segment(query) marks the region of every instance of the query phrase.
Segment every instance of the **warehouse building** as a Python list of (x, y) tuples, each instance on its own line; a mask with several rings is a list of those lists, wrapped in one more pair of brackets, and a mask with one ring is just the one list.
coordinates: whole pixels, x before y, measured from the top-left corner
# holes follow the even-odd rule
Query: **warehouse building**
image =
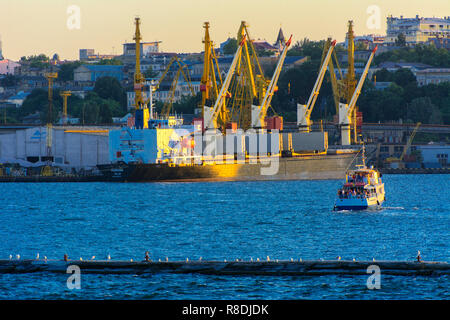
[(50, 157), (47, 153), (47, 127), (32, 127), (34, 128), (21, 129), (4, 131), (0, 132), (0, 163), (18, 163), (24, 166), (36, 166), (51, 161), (53, 165), (59, 166), (69, 169), (90, 169), (94, 167), (98, 164), (105, 164), (109, 163), (109, 153), (108, 132), (103, 128), (100, 130), (92, 130), (83, 132), (73, 127), (69, 128), (60, 128), (54, 127), (52, 130), (52, 145)]

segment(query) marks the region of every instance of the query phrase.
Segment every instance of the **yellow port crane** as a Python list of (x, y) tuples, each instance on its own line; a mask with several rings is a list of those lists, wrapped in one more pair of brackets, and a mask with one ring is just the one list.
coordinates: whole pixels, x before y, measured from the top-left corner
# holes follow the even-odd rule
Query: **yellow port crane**
[(400, 157), (399, 158), (393, 157), (388, 158), (387, 157), (386, 162), (390, 163), (395, 162), (402, 162), (404, 157), (406, 154), (409, 148), (410, 148), (414, 138), (418, 130), (421, 125), (421, 122), (418, 122), (412, 132), (406, 144)]
[(287, 52), (292, 40), (292, 34), (290, 38), (286, 43), (283, 50), (280, 56), (276, 67), (270, 83), (267, 89), (262, 102), (259, 106), (252, 105), (251, 122), (252, 128), (259, 129), (263, 129), (265, 126), (265, 120), (268, 109), (271, 103), (272, 99), (277, 87), (277, 83), (282, 69)]
[(71, 91), (63, 91), (59, 94), (63, 97), (63, 124), (67, 124), (68, 120), (67, 102), (68, 97), (71, 96)]
[(237, 121), (239, 126), (245, 130), (251, 127), (251, 121), (252, 105), (261, 105), (268, 87), (270, 80), (265, 79), (263, 70), (259, 61), (258, 56), (248, 29), (248, 24), (242, 20), (237, 36), (237, 40), (239, 44), (245, 38), (246, 40), (243, 45), (242, 53), (237, 65), (235, 74), (230, 87), (230, 92), (231, 98), (227, 102), (227, 110), (229, 113), (228, 117), (232, 120)]
[(48, 104), (47, 125), (47, 135), (46, 140), (47, 156), (50, 157), (52, 152), (51, 150), (52, 146), (52, 128), (53, 96), (53, 84), (54, 80), (59, 76), (56, 72), (52, 72), (45, 75), (48, 81)]
[(213, 107), (203, 106), (204, 122), (204, 126), (206, 130), (210, 129), (215, 130), (219, 128), (218, 119), (219, 113), (221, 109), (226, 107), (226, 98), (230, 97), (228, 90), (233, 76), (236, 71), (236, 67), (241, 57), (242, 49), (245, 42), (245, 35), (239, 44), (225, 79), (217, 98)]
[(134, 80), (135, 102), (135, 127), (138, 129), (148, 128), (148, 121), (150, 117), (148, 106), (149, 99), (144, 100), (143, 94), (142, 92), (145, 85), (145, 78), (141, 72), (140, 68), (141, 44), (142, 37), (140, 31), (140, 18), (136, 16), (135, 21), (135, 34), (133, 40), (135, 40), (135, 69)]
[(180, 75), (181, 74), (187, 84), (189, 89), (192, 96), (195, 96), (195, 91), (192, 85), (191, 80), (189, 75), (189, 71), (187, 66), (178, 56), (174, 56), (170, 61), (155, 87), (153, 90), (157, 90), (160, 86), (163, 81), (168, 74), (172, 66), (176, 63), (178, 68), (172, 81), (171, 87), (169, 91), (169, 96), (166, 100), (164, 104), (161, 112), (162, 116), (166, 118), (169, 117), (170, 112), (174, 101), (175, 93)]
[[(200, 84), (200, 89), (202, 96), (200, 107), (202, 108), (202, 118), (203, 116), (203, 106), (211, 107), (213, 102), (217, 99), (220, 88), (222, 85), (222, 79), (220, 70), (213, 42), (210, 37), (209, 30), (210, 25), (209, 22), (205, 22), (204, 25), (205, 32), (205, 36), (203, 41), (204, 45), (204, 53), (203, 72)], [(222, 113), (227, 110), (220, 110), (218, 121), (222, 123), (222, 119), (226, 120), (226, 116)]]
[[(339, 113), (339, 108), (341, 101), (349, 105), (355, 90), (357, 81), (355, 76), (354, 57), (354, 52), (355, 46), (354, 41), (354, 37), (353, 21), (349, 20), (348, 23), (348, 30), (346, 35), (347, 45), (347, 70), (344, 77), (335, 50), (333, 54), (333, 58), (329, 60), (328, 66), (330, 73), (330, 77), (337, 116)], [(358, 107), (356, 105), (351, 114), (353, 135), (352, 140), (356, 143), (358, 138), (357, 135), (357, 127), (356, 116)], [(322, 62), (326, 53), (331, 45), (331, 40), (329, 37), (324, 47), (322, 58)], [(337, 77), (335, 71), (335, 65), (336, 63), (336, 68), (339, 74), (339, 80)]]
[(355, 89), (350, 101), (348, 104), (340, 103), (339, 106), (339, 124), (341, 128), (341, 145), (351, 145), (351, 127), (354, 123), (355, 120), (352, 116), (355, 109), (357, 100), (361, 92), (364, 82), (369, 70), (370, 66), (378, 47), (375, 47), (372, 52), (369, 58), (356, 88)]
[(310, 117), (318, 96), (325, 74), (333, 53), (336, 43), (336, 39), (330, 43), (327, 53), (323, 61), (319, 73), (309, 98), (306, 105), (298, 104), (297, 107), (297, 124), (300, 132), (310, 132), (311, 122)]

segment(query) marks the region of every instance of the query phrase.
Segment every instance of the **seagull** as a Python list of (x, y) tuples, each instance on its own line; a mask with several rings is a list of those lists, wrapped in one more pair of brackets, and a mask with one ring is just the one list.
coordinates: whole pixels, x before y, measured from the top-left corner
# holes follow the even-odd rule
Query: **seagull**
[(10, 254), (9, 256), (9, 260), (12, 260), (12, 255)]
[(169, 260), (167, 256), (166, 258), (166, 262), (170, 261)]
[(133, 262), (133, 259), (130, 259), (130, 262)]
[(250, 261), (253, 262), (253, 258), (251, 257)]
[(47, 256), (44, 256), (44, 260), (47, 261)]
[(107, 259), (107, 260), (111, 260), (111, 258), (110, 254), (108, 254)]
[(37, 253), (36, 260), (39, 260), (39, 253)]
[(417, 262), (421, 262), (421, 257), (420, 250), (418, 250), (417, 257), (416, 256)]
[(268, 255), (267, 257), (267, 261), (270, 261), (270, 259)]
[(300, 258), (299, 261), (302, 262), (302, 258)]
[(158, 259), (159, 262), (161, 262), (161, 259)]
[(290, 258), (290, 261), (293, 262), (293, 258)]
[(20, 260), (20, 254), (17, 254), (16, 257), (17, 260)]
[(91, 260), (94, 260), (95, 258), (95, 256), (92, 256)]
[(356, 261), (354, 257), (353, 260), (354, 261)]
[(375, 261), (375, 258), (373, 258), (373, 261)]
[(83, 260), (81, 256), (80, 259), (81, 262)]
[(189, 262), (189, 260), (190, 259), (186, 258), (186, 262)]
[(201, 258), (200, 256), (199, 261), (202, 261), (202, 257)]
[(260, 261), (259, 257), (258, 259), (257, 257), (257, 261)]

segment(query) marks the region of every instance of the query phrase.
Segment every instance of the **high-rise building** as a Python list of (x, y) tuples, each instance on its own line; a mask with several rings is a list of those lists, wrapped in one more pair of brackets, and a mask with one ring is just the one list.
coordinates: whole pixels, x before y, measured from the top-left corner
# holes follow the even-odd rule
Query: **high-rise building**
[(88, 60), (89, 58), (90, 57), (95, 55), (95, 50), (93, 49), (80, 49), (79, 52), (79, 59), (82, 60)]
[(450, 17), (438, 18), (426, 18), (417, 16), (414, 18), (405, 18), (402, 16), (399, 17), (387, 16), (387, 34), (383, 44), (391, 45), (395, 45), (397, 39), (400, 34), (404, 34), (407, 45), (415, 45), (415, 44), (428, 42), (429, 39), (434, 38), (450, 38)]

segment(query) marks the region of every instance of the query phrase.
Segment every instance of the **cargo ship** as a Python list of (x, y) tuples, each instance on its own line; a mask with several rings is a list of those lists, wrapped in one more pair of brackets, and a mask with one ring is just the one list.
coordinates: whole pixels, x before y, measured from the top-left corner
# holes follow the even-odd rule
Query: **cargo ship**
[[(267, 114), (273, 96), (277, 89), (277, 83), (292, 37), (285, 43), (280, 55), (272, 78), (260, 100), (254, 100), (257, 105), (251, 105), (250, 124), (245, 131), (234, 126), (226, 128), (223, 116), (228, 100), (232, 95), (228, 89), (243, 56), (247, 56), (247, 45), (251, 45), (244, 21), (239, 30), (239, 44), (230, 66), (215, 99), (209, 103), (202, 103), (202, 118), (187, 125), (183, 123), (183, 119), (163, 111), (161, 117), (154, 113), (152, 93), (159, 86), (144, 79), (140, 69), (140, 19), (136, 18), (136, 28), (134, 38), (136, 42), (136, 67), (134, 79), (135, 103), (135, 113), (134, 122), (129, 126), (109, 131), (109, 156), (111, 164), (97, 166), (103, 175), (110, 181), (223, 181), (325, 179), (343, 179), (346, 171), (353, 168), (359, 150), (329, 150), (327, 132), (310, 132), (309, 128), (310, 122), (309, 117), (315, 101), (335, 43), (329, 50), (307, 104), (299, 106), (299, 113), (303, 111), (306, 123), (299, 121), (299, 132), (283, 132), (282, 127), (272, 125), (280, 122), (274, 121), (269, 125)], [(205, 22), (205, 66), (209, 54), (213, 49), (208, 32), (209, 24)], [(208, 79), (201, 89), (203, 98), (208, 87), (214, 81), (208, 78), (209, 69), (205, 69), (203, 78)]]
[(275, 174), (271, 175), (260, 174), (265, 166), (261, 164), (251, 164), (248, 160), (244, 162), (238, 162), (225, 164), (171, 165), (167, 163), (155, 164), (127, 164), (123, 163), (108, 165), (98, 165), (104, 176), (107, 181), (134, 182), (143, 182), (162, 181), (171, 182), (182, 181), (186, 182), (203, 181), (256, 181), (279, 180), (310, 180), (333, 179), (342, 179), (345, 175), (347, 168), (352, 167), (352, 163), (355, 158), (355, 153), (331, 154), (322, 155), (300, 156), (285, 158), (281, 157), (278, 159), (279, 163), (279, 168)]
[(162, 127), (150, 129), (122, 128), (121, 130), (111, 130), (109, 134), (109, 148), (111, 164), (97, 166), (108, 181), (238, 181), (261, 180), (294, 180), (343, 179), (347, 170), (354, 169), (360, 158), (358, 150), (348, 149), (329, 150), (327, 142), (328, 138), (327, 132), (311, 132), (307, 133), (297, 132), (288, 133), (275, 130), (268, 132), (245, 132), (237, 130), (224, 136), (220, 133), (204, 134), (201, 130), (197, 131), (195, 125), (166, 128)]

